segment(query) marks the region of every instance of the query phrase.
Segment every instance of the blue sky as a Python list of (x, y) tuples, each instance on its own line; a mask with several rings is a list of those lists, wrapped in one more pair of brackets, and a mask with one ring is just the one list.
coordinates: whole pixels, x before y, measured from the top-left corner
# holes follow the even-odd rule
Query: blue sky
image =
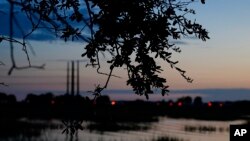
[[(250, 55), (250, 44), (249, 40), (250, 26), (250, 20), (249, 16), (250, 10), (250, 1), (220, 0), (207, 0), (205, 6), (198, 2), (188, 6), (196, 10), (196, 15), (190, 15), (190, 18), (194, 19), (205, 27), (209, 32), (211, 39), (205, 42), (195, 39), (183, 39), (179, 45), (182, 50), (182, 54), (173, 54), (173, 59), (180, 61), (179, 66), (188, 72), (186, 73), (195, 80), (192, 84), (188, 83), (175, 71), (170, 68), (167, 64), (162, 61), (157, 61), (165, 68), (162, 76), (167, 78), (170, 89), (175, 90), (168, 96), (162, 97), (158, 95), (151, 98), (157, 100), (175, 98), (185, 95), (202, 96), (207, 100), (242, 100), (246, 99), (250, 100)], [(59, 40), (55, 40), (48, 34), (39, 32), (30, 41), (36, 53), (36, 57), (31, 54), (31, 63), (37, 65), (46, 63), (46, 70), (38, 70), (32, 69), (20, 71), (14, 71), (11, 76), (7, 76), (7, 72), (10, 67), (9, 46), (5, 41), (0, 44), (0, 60), (7, 64), (4, 66), (0, 66), (0, 80), (10, 85), (8, 87), (0, 87), (0, 91), (8, 93), (15, 93), (20, 99), (24, 98), (26, 93), (38, 93), (51, 91), (57, 93), (65, 93), (66, 71), (66, 63), (62, 61), (55, 61), (61, 59), (69, 60), (74, 59), (86, 59), (81, 57), (84, 50), (84, 43), (78, 42), (66, 42)], [(90, 68), (85, 68), (86, 63), (81, 63), (81, 88), (82, 92), (94, 89), (94, 85), (105, 83), (106, 76), (98, 75), (94, 69)], [(119, 94), (124, 89), (130, 89), (126, 84), (126, 73), (124, 69), (120, 68), (114, 72), (123, 78), (112, 78), (110, 83), (109, 88), (119, 90)], [(19, 64), (27, 64), (25, 55), (18, 46), (16, 50), (17, 59)], [(128, 94), (120, 96), (112, 94), (113, 98), (142, 99), (146, 99), (132, 94), (128, 90)], [(0, 34), (5, 34), (8, 30), (6, 21), (0, 21)], [(108, 67), (104, 63), (102, 71), (107, 71)], [(198, 89), (200, 93), (193, 91)], [(19, 16), (22, 22), (22, 16)], [(207, 90), (211, 90), (208, 94)], [(229, 94), (228, 88), (231, 92)], [(106, 60), (104, 57), (102, 60)]]

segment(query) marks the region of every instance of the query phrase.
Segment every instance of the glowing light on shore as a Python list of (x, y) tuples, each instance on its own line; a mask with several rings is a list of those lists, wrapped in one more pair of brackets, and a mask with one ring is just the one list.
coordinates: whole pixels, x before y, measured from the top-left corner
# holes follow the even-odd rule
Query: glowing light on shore
[(111, 105), (114, 106), (116, 105), (116, 101), (112, 100), (114, 101), (111, 101)]
[(212, 107), (212, 102), (208, 102), (208, 107)]

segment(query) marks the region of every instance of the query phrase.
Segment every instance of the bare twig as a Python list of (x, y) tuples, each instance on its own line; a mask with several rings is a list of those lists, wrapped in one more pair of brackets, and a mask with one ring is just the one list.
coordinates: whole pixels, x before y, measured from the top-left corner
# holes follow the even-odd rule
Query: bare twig
[[(9, 21), (10, 29), (9, 27), (10, 34), (9, 32), (9, 37), (1, 37), (2, 41), (3, 40), (9, 41), (10, 47), (10, 54), (12, 66), (11, 67), (9, 70), (8, 75), (12, 75), (11, 74), (15, 68), (17, 70), (32, 68), (40, 69), (44, 69), (45, 65), (44, 64), (40, 66), (33, 66), (31, 65), (28, 53), (26, 49), (26, 45), (25, 42), (21, 42), (13, 38), (13, 33), (14, 35), (13, 28), (13, 23), (14, 23), (13, 21), (15, 20), (14, 15), (14, 2), (10, 0), (9, 0), (10, 6), (10, 16)], [(15, 60), (14, 47), (13, 43), (17, 43), (23, 46), (23, 47), (26, 51), (24, 52), (26, 53), (29, 64), (29, 66), (18, 67), (16, 64)]]
[[(97, 58), (97, 64), (96, 65), (98, 66), (97, 71), (98, 74), (100, 74), (108, 76), (111, 74), (104, 73), (100, 71), (101, 67), (100, 61), (99, 58), (98, 51), (96, 56)], [(120, 76), (112, 75), (111, 73), (112, 78), (113, 77), (122, 78)]]
[(29, 66), (23, 66), (21, 67), (13, 66), (9, 69), (8, 74), (9, 75), (11, 75), (14, 69), (18, 70), (31, 69), (29, 68), (40, 69), (44, 69), (45, 68), (45, 64), (44, 64), (40, 66), (33, 66), (35, 65)]
[[(0, 82), (0, 86), (2, 85), (5, 86), (9, 86), (4, 83), (5, 82)], [(0, 65), (4, 66), (5, 64), (1, 61), (0, 60)]]
[(5, 64), (1, 61), (0, 60), (0, 65), (4, 66)]
[(0, 36), (0, 39), (5, 41), (19, 44), (22, 46), (25, 45), (23, 43), (13, 38), (5, 36)]
[(110, 70), (110, 72), (106, 81), (105, 85), (102, 87), (101, 88), (99, 84), (94, 91), (95, 92), (92, 92), (94, 96), (94, 103), (96, 99), (96, 98), (101, 95), (101, 92), (106, 88), (107, 88), (109, 82), (112, 75), (112, 74), (114, 67), (111, 67)]
[[(94, 37), (94, 32), (93, 27), (94, 23), (93, 25), (93, 19), (91, 14), (93, 14), (93, 12), (92, 12), (88, 1), (86, 0), (85, 1), (87, 8), (89, 16), (90, 22), (89, 29), (90, 27), (91, 33), (91, 38), (93, 41)], [(88, 26), (87, 22), (86, 25)]]
[(4, 86), (8, 86), (8, 85), (2, 82), (0, 83), (0, 87), (1, 85)]

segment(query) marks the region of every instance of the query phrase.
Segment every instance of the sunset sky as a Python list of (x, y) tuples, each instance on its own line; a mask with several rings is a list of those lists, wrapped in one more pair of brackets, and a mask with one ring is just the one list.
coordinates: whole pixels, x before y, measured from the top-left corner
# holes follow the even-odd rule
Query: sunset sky
[[(183, 39), (181, 43), (178, 44), (182, 50), (181, 54), (173, 54), (173, 60), (180, 60), (178, 66), (187, 71), (187, 75), (194, 79), (194, 83), (187, 83), (176, 71), (171, 69), (169, 65), (162, 61), (157, 61), (163, 66), (164, 70), (162, 74), (167, 80), (172, 92), (169, 96), (162, 97), (159, 95), (150, 96), (152, 100), (173, 99), (185, 95), (198, 96), (202, 96), (206, 101), (211, 100), (242, 100), (246, 99), (250, 100), (250, 26), (250, 20), (249, 16), (250, 12), (250, 1), (243, 0), (239, 1), (233, 0), (207, 0), (205, 6), (198, 2), (188, 6), (196, 10), (196, 15), (190, 15), (190, 19), (196, 19), (196, 21), (204, 26), (209, 31), (209, 35), (211, 39), (204, 42), (200, 40), (192, 38)], [(0, 66), (0, 82), (4, 82), (10, 86), (6, 87), (0, 86), (0, 92), (12, 93), (17, 95), (18, 99), (23, 99), (27, 93), (43, 93), (41, 92), (65, 93), (66, 79), (66, 60), (79, 59), (86, 60), (80, 56), (84, 51), (84, 43), (78, 42), (65, 42), (61, 40), (56, 40), (50, 39), (50, 36), (43, 36), (37, 33), (38, 37), (30, 41), (36, 54), (35, 56), (30, 53), (32, 64), (37, 65), (46, 64), (46, 70), (41, 70), (31, 69), (19, 71), (14, 71), (12, 75), (8, 77), (7, 73), (11, 65), (9, 51), (9, 44), (5, 42), (0, 43), (0, 60), (6, 64), (5, 66)], [(111, 95), (113, 99), (146, 99), (130, 93), (130, 87), (126, 86), (127, 73), (123, 68), (115, 70), (115, 74), (123, 78), (112, 78), (107, 93)], [(95, 85), (105, 83), (106, 77), (96, 73), (95, 69), (85, 67), (86, 62), (82, 62), (80, 74), (81, 76), (81, 91), (84, 92), (94, 89)], [(28, 64), (24, 54), (18, 46), (16, 49), (16, 59), (18, 64)], [(8, 20), (5, 21), (1, 18), (0, 25), (0, 34), (6, 34), (8, 27)], [(0, 4), (1, 9), (8, 9), (8, 6), (5, 2)], [(102, 71), (107, 71), (107, 67), (104, 62)], [(6, 18), (6, 14), (0, 13), (0, 17)], [(117, 93), (122, 93), (119, 95), (114, 95)], [(19, 16), (21, 22), (22, 16)]]

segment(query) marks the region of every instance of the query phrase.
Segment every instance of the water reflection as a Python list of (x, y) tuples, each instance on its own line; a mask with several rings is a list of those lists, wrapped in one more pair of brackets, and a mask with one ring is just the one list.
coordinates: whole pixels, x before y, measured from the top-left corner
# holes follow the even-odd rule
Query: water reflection
[(4, 119), (6, 120), (1, 119), (0, 122), (0, 137), (7, 137), (24, 136), (30, 137), (35, 136), (40, 136), (42, 131), (44, 130), (51, 129), (60, 129), (60, 126), (50, 121), (38, 121), (40, 120), (33, 121), (29, 121), (26, 119), (15, 120), (9, 119)]
[(57, 120), (36, 120), (22, 119), (10, 121), (6, 120), (5, 121), (1, 120), (0, 131), (0, 141), (16, 141), (20, 140), (25, 141), (88, 141), (132, 141), (130, 140), (139, 141), (201, 141), (199, 140), (206, 141), (229, 141), (229, 131), (228, 133), (229, 124), (240, 124), (245, 122), (241, 120), (235, 121), (206, 121), (186, 119), (176, 119), (161, 117), (158, 122), (149, 123), (142, 123), (138, 124), (134, 123), (120, 123), (116, 124), (107, 122), (105, 126), (99, 123), (84, 121), (82, 122), (83, 130), (79, 130), (74, 134), (62, 134), (62, 132), (65, 127), (61, 121)]
[(185, 141), (185, 140), (177, 138), (178, 137), (160, 137), (156, 139), (151, 140), (154, 141)]
[(214, 126), (194, 126), (186, 125), (184, 128), (185, 131), (190, 132), (198, 132), (202, 133), (207, 132), (223, 132), (227, 131), (228, 133), (229, 129), (230, 128), (226, 128), (226, 129), (222, 127), (218, 128)]

